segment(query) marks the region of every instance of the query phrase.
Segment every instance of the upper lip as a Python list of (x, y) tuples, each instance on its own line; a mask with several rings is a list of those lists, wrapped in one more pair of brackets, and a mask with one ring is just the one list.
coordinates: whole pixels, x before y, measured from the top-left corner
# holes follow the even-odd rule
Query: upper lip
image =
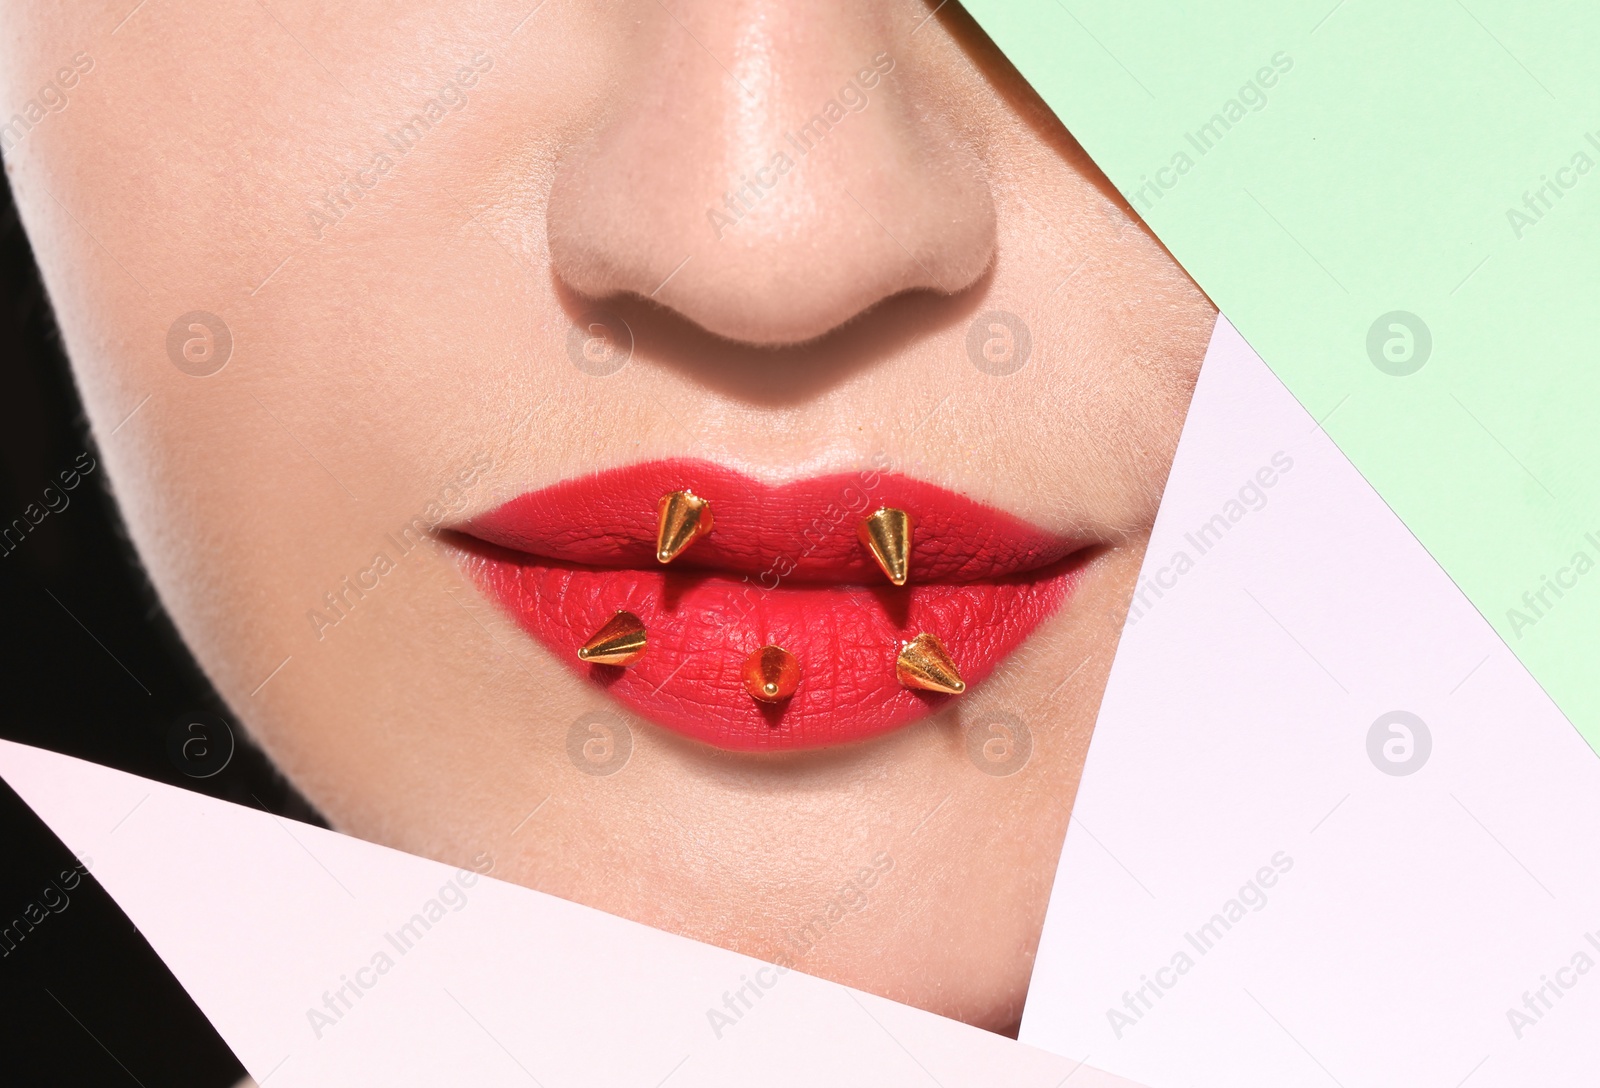
[(715, 515), (715, 531), (695, 542), (672, 565), (673, 570), (698, 569), (756, 577), (771, 589), (777, 582), (882, 585), (886, 580), (855, 536), (858, 521), (882, 505), (908, 510), (914, 520), (909, 583), (970, 582), (1023, 573), (1052, 565), (1093, 541), (1082, 536), (1049, 533), (1007, 513), (924, 481), (875, 468), (810, 477), (773, 486), (708, 461), (654, 461), (567, 480), (520, 496), (455, 527), (483, 541), (552, 561), (602, 568), (656, 569), (656, 507), (661, 495), (685, 489), (709, 500)]

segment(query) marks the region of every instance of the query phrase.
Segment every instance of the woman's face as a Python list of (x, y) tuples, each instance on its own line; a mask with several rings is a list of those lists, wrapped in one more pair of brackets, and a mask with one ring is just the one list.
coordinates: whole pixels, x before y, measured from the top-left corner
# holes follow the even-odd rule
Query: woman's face
[[(1215, 311), (958, 7), (900, 0), (406, 2), (40, 5), (4, 0), (3, 106), (7, 164), (132, 541), (179, 630), (250, 733), (338, 829), (493, 875), (997, 1030), (1014, 1029), (1096, 709)], [(858, 523), (881, 506), (907, 510), (912, 524), (908, 585), (894, 587), (857, 538)], [(681, 489), (709, 501), (715, 526), (665, 566), (655, 559), (659, 497)], [(647, 627), (646, 654), (627, 666), (580, 663), (575, 650), (621, 608)], [(970, 684), (957, 696), (906, 686), (900, 644), (928, 632)], [(799, 675), (793, 696), (765, 703), (743, 688), (745, 659), (768, 642), (784, 647)]]

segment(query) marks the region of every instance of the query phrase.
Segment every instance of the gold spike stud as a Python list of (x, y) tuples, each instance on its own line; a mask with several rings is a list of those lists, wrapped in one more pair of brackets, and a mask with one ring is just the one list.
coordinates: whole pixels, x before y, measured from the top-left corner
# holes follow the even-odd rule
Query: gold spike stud
[(638, 660), (645, 652), (647, 644), (646, 629), (639, 617), (629, 611), (619, 611), (577, 650), (578, 659), (586, 662), (605, 665), (626, 666)]
[(791, 653), (775, 645), (767, 645), (751, 653), (742, 665), (741, 674), (746, 691), (755, 699), (769, 703), (781, 702), (794, 694), (800, 678), (800, 670), (797, 660)]
[(870, 553), (884, 573), (895, 586), (903, 586), (907, 580), (913, 529), (912, 519), (905, 511), (883, 506), (860, 521), (857, 530), (858, 538)]
[(902, 644), (896, 663), (897, 678), (904, 687), (948, 694), (962, 694), (966, 689), (966, 685), (941, 641), (934, 635), (925, 632)]
[(658, 505), (658, 532), (656, 557), (661, 564), (668, 564), (700, 537), (713, 529), (713, 517), (708, 501), (687, 490), (672, 492), (662, 497)]

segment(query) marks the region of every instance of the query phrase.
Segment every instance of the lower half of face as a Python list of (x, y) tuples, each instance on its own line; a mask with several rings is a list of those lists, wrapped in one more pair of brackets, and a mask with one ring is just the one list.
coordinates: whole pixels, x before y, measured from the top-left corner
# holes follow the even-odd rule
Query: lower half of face
[[(12, 20), (3, 87), (8, 115), (75, 63), (66, 110), (44, 111), (6, 160), (131, 537), (163, 601), (218, 688), (273, 758), (340, 830), (449, 862), (492, 858), (492, 875), (1002, 1031), (1015, 1028), (1094, 716), (1215, 312), (977, 31), (955, 8), (893, 0), (846, 14), (820, 2), (540, 7), (525, 23), (492, 4), (349, 5), (299, 39), (247, 7), (203, 16), (216, 64), (196, 69), (182, 44), (195, 19), (151, 5), (110, 38), (88, 12)], [(315, 14), (277, 4), (286, 27)]]

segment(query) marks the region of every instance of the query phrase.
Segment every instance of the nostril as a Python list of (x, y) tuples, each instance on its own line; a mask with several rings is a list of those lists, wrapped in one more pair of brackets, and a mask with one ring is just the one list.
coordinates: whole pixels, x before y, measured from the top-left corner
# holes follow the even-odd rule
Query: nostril
[[(694, 385), (745, 404), (779, 408), (806, 404), (887, 360), (900, 358), (915, 345), (948, 335), (964, 335), (988, 296), (995, 270), (993, 263), (967, 288), (955, 295), (913, 289), (884, 299), (871, 310), (813, 337), (761, 343), (712, 332), (674, 308), (629, 294), (602, 302), (581, 296), (557, 279), (556, 296), (569, 319), (587, 331), (597, 319), (605, 323), (599, 335), (614, 331), (626, 342), (609, 347), (610, 359), (638, 358), (688, 377)], [(603, 373), (613, 373), (620, 363), (613, 362)], [(603, 354), (609, 349), (603, 342), (596, 349)]]

